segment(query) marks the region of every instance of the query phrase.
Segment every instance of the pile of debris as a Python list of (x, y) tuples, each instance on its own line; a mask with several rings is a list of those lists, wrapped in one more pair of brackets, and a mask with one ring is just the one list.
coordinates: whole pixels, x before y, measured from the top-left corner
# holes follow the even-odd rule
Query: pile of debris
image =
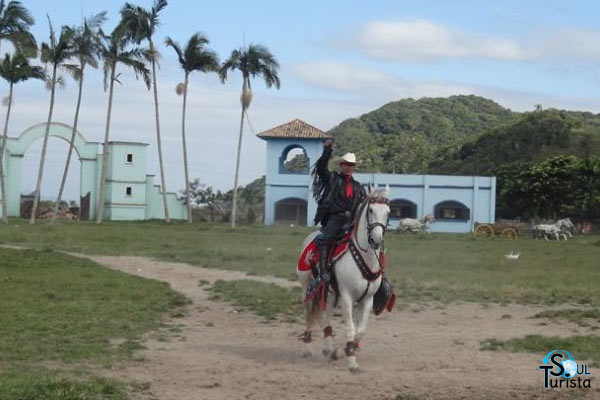
[[(65, 201), (58, 208), (57, 219), (70, 221), (79, 219), (79, 211), (78, 207), (69, 207)], [(54, 208), (54, 202), (48, 201), (42, 201), (39, 205), (36, 214), (36, 219), (52, 219)], [(22, 202), (21, 209), (21, 218), (29, 218), (31, 215), (33, 203), (31, 200), (26, 202)]]
[[(75, 214), (69, 210), (65, 210), (61, 208), (60, 207), (57, 213), (57, 219), (66, 220), (78, 220), (79, 218), (77, 214)], [(51, 219), (53, 214), (53, 209), (48, 209), (50, 210), (45, 210), (38, 212), (38, 214), (36, 218), (41, 219)]]

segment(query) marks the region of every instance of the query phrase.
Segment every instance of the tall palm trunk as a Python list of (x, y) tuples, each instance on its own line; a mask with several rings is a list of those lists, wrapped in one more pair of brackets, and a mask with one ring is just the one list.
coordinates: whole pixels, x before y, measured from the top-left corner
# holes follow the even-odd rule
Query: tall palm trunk
[(107, 115), (103, 148), (102, 163), (102, 168), (100, 180), (96, 211), (97, 215), (96, 216), (97, 223), (101, 223), (103, 218), (104, 206), (104, 197), (106, 178), (108, 170), (108, 144), (110, 124), (114, 86), (115, 74), (116, 67), (114, 64), (112, 67), (111, 73)]
[(249, 85), (249, 78), (244, 77), (243, 87), (241, 97), (241, 101), (242, 109), (238, 142), (236, 166), (234, 183), (233, 196), (233, 200), (231, 218), (231, 227), (235, 228), (236, 224), (237, 206), (237, 196), (239, 176), (239, 171), (243, 134), (243, 124), (245, 113), (251, 101), (252, 96), (251, 91)]
[(193, 222), (192, 214), (191, 195), (190, 197), (189, 180), (188, 167), (187, 154), (186, 135), (185, 130), (186, 108), (187, 101), (188, 79), (188, 73), (186, 73), (185, 76), (183, 98), (182, 121), (182, 131), (183, 153), (184, 164), (185, 182), (186, 198), (188, 213), (188, 222), (191, 223)]
[(9, 101), (5, 121), (3, 135), (2, 140), (0, 144), (0, 186), (2, 202), (2, 218), (4, 223), (8, 223), (8, 217), (7, 202), (5, 185), (4, 170), (3, 165), (5, 148), (6, 148), (8, 124), (11, 111), (12, 100), (13, 92), (13, 85), (11, 82), (9, 90)]
[(162, 153), (162, 147), (160, 130), (159, 113), (158, 97), (157, 90), (156, 67), (155, 59), (156, 53), (153, 42), (150, 40), (150, 48), (153, 54), (152, 63), (153, 89), (154, 94), (155, 114), (155, 118), (158, 150), (161, 180), (162, 192), (165, 220), (166, 223), (170, 223), (166, 192), (166, 186), (165, 181), (163, 160)]
[(55, 90), (56, 82), (57, 68), (56, 63), (53, 68), (50, 105), (49, 109), (48, 118), (45, 131), (41, 155), (39, 167), (38, 172), (36, 188), (34, 193), (34, 197), (32, 211), (30, 219), (30, 224), (34, 224), (36, 219), (36, 214), (40, 199), (41, 186), (44, 167), (48, 139), (54, 104)]
[(79, 114), (81, 102), (82, 95), (83, 79), (83, 70), (79, 81), (78, 96), (72, 132), (69, 147), (67, 158), (61, 183), (59, 191), (54, 207), (51, 223), (52, 225), (55, 221), (57, 216), (59, 205), (62, 200), (62, 196), (67, 178), (70, 162), (74, 146), (74, 141), (76, 136)]

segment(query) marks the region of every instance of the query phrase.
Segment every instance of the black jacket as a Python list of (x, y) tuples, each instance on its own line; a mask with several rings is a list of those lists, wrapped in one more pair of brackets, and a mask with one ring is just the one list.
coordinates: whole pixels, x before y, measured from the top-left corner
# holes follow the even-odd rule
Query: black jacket
[[(320, 222), (325, 225), (329, 215), (350, 211), (352, 217), (359, 205), (366, 197), (366, 192), (363, 186), (351, 177), (353, 195), (350, 199), (346, 195), (346, 178), (343, 174), (336, 172), (332, 172), (328, 170), (328, 163), (332, 153), (332, 149), (325, 147), (322, 155), (317, 162), (313, 174), (313, 178), (319, 184), (313, 184), (313, 192), (318, 202), (318, 206), (314, 222), (316, 225)], [(320, 188), (317, 193), (315, 187)]]

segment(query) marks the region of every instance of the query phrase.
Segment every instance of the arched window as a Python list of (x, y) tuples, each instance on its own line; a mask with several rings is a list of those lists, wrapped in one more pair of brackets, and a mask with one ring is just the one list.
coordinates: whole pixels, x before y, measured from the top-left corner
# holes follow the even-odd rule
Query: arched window
[(434, 215), (437, 220), (447, 220), (468, 221), (470, 218), (470, 209), (463, 204), (459, 202), (455, 201), (444, 201), (437, 204), (434, 208)]
[(296, 144), (286, 147), (283, 151), (279, 161), (279, 170), (281, 174), (308, 174), (309, 170), (309, 159), (304, 148)]
[(406, 218), (416, 218), (417, 214), (417, 208), (416, 204), (408, 200), (402, 199), (397, 199), (390, 202), (390, 218), (399, 218), (397, 219)]
[(307, 201), (299, 198), (285, 198), (275, 203), (275, 224), (287, 225), (292, 224), (305, 226), (307, 222)]

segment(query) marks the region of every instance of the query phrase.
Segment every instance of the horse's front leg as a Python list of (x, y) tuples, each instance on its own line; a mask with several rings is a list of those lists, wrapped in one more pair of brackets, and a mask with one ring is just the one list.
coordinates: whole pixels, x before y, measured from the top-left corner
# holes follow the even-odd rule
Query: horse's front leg
[(357, 346), (363, 339), (365, 335), (370, 312), (373, 306), (373, 297), (366, 297), (358, 306), (356, 316), (358, 325), (356, 331), (355, 339)]
[(332, 359), (338, 359), (342, 357), (344, 353), (348, 358), (350, 371), (357, 372), (359, 367), (356, 361), (356, 355), (355, 353), (358, 347), (355, 340), (356, 330), (352, 313), (353, 309), (352, 304), (352, 299), (347, 292), (340, 295), (342, 314), (347, 330), (347, 340), (345, 349), (337, 348), (332, 355)]

